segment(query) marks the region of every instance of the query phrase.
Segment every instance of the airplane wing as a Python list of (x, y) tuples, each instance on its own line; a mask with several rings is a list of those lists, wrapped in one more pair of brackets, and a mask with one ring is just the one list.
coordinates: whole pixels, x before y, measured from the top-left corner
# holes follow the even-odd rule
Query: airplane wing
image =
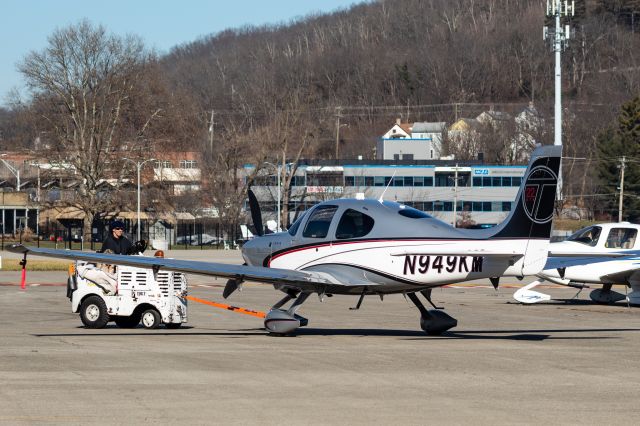
[[(80, 260), (91, 262), (149, 268), (156, 270), (162, 269), (194, 274), (226, 278), (240, 281), (250, 281), (260, 283), (272, 284), (278, 287), (292, 287), (304, 291), (323, 293), (330, 293), (333, 286), (345, 287), (345, 284), (339, 283), (329, 274), (319, 272), (282, 269), (198, 261), (181, 260), (131, 255), (120, 255), (30, 247), (17, 244), (9, 246), (7, 250), (14, 253), (25, 254), (66, 259), (71, 261)], [(375, 285), (368, 282), (360, 284), (350, 284), (354, 287)]]

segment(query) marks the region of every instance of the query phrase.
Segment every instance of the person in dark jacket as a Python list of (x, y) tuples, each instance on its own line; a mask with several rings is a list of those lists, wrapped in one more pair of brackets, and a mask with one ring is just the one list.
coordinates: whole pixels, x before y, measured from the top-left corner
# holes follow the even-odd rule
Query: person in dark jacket
[(124, 231), (124, 223), (119, 220), (114, 220), (110, 225), (110, 233), (108, 237), (104, 240), (102, 247), (99, 252), (105, 252), (106, 250), (110, 250), (116, 254), (128, 254), (131, 247), (132, 247), (132, 243), (123, 235)]

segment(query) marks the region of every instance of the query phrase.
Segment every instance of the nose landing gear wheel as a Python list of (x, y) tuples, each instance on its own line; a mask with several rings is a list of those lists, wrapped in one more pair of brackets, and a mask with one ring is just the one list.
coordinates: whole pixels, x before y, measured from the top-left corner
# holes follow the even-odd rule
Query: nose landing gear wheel
[(149, 309), (142, 313), (141, 321), (143, 326), (148, 329), (153, 329), (157, 328), (160, 324), (161, 320), (160, 315), (155, 309)]

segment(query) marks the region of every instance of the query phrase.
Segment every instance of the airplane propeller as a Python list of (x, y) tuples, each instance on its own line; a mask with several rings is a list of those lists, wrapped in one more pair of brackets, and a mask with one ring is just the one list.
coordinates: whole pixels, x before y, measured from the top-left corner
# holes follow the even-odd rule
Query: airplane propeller
[(262, 217), (260, 207), (257, 199), (255, 195), (251, 189), (249, 189), (248, 192), (249, 205), (251, 213), (252, 220), (258, 236), (264, 236), (264, 229), (262, 221)]

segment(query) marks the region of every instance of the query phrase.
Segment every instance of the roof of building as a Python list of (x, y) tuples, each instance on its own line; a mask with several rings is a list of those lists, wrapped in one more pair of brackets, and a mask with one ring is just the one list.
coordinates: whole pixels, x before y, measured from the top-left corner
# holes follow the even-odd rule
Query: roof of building
[(446, 126), (446, 122), (413, 122), (412, 133), (439, 133), (443, 131)]

